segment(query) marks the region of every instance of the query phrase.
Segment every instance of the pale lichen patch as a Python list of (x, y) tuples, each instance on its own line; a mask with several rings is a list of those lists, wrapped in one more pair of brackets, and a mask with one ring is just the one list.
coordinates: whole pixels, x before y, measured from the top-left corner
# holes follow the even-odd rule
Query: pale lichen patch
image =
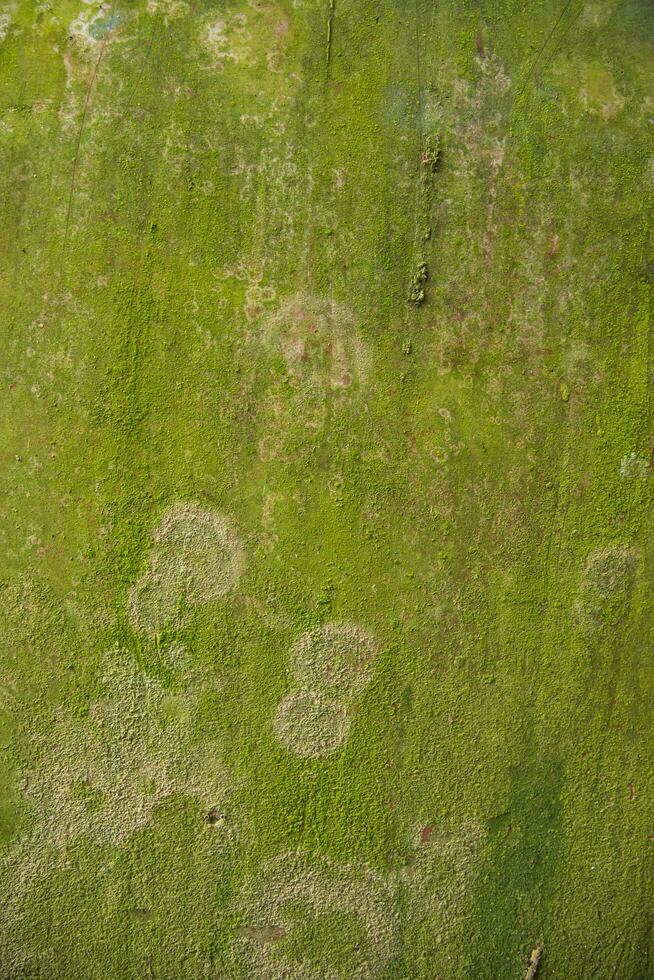
[(230, 61), (238, 63), (250, 57), (251, 36), (247, 26), (247, 16), (241, 12), (226, 11), (218, 18), (212, 19), (207, 23), (201, 36), (201, 41), (211, 56), (215, 67), (220, 70), (224, 69), (225, 62)]
[(626, 600), (631, 592), (638, 565), (638, 554), (635, 548), (628, 544), (616, 544), (594, 550), (588, 555), (581, 578), (575, 611), (578, 622), (585, 628), (591, 631), (601, 628), (610, 612), (612, 606)]
[[(277, 980), (282, 977), (292, 980), (371, 980), (382, 975), (396, 949), (398, 926), (393, 883), (366, 868), (337, 864), (325, 858), (302, 852), (293, 852), (279, 855), (264, 865), (256, 879), (247, 883), (240, 898), (243, 924), (234, 941), (235, 952), (250, 976), (266, 980)], [(337, 930), (339, 943), (329, 942)]]
[(365, 686), (370, 676), (370, 668), (378, 651), (378, 643), (371, 634), (357, 624), (348, 622), (332, 622), (305, 632), (294, 645), (291, 651), (293, 677), (299, 686), (317, 689), (333, 697), (349, 699)]
[(443, 970), (450, 965), (446, 958), (457, 944), (465, 942), (466, 918), (472, 888), (479, 870), (479, 863), (487, 832), (475, 821), (467, 821), (461, 826), (448, 831), (428, 827), (415, 830), (413, 859), (401, 876), (405, 889), (406, 903), (414, 938), (428, 953), (430, 968)]
[(623, 479), (630, 480), (643, 480), (648, 477), (650, 470), (650, 462), (647, 458), (639, 457), (634, 451), (620, 461), (620, 475)]
[(220, 514), (186, 503), (175, 503), (167, 510), (153, 534), (153, 545), (146, 570), (134, 585), (129, 595), (128, 610), (132, 623), (137, 630), (154, 633), (183, 615), (186, 609), (220, 600), (234, 588), (244, 569), (244, 553), (237, 534), (229, 521)]
[[(265, 426), (258, 445), (261, 458), (266, 460), (280, 457), (297, 458), (310, 437), (312, 448), (317, 436), (329, 427), (335, 415), (350, 411), (360, 393), (368, 389), (371, 375), (371, 357), (360, 331), (357, 319), (352, 310), (332, 300), (307, 293), (298, 293), (269, 312), (262, 308), (259, 322), (248, 334), (248, 347), (254, 358), (266, 354), (271, 379), (261, 405)], [(285, 424), (290, 417), (293, 425)]]
[(350, 724), (347, 709), (341, 702), (326, 697), (317, 691), (301, 689), (287, 695), (279, 705), (273, 723), (273, 728), (278, 740), (282, 746), (300, 757), (317, 757), (330, 754), (338, 749), (346, 739)]
[(262, 336), (265, 346), (282, 354), (288, 375), (299, 385), (321, 390), (347, 387), (355, 381), (362, 385), (369, 375), (369, 358), (357, 327), (356, 317), (351, 310), (333, 301), (305, 293), (300, 293), (283, 303), (269, 315), (263, 327)]
[[(110, 649), (103, 657), (101, 669), (102, 696), (92, 704), (86, 716), (73, 716), (59, 708), (48, 729), (31, 735), (22, 784), (24, 796), (32, 806), (32, 829), (9, 848), (0, 864), (0, 881), (9, 900), (5, 905), (6, 922), (13, 927), (21, 918), (26, 894), (50, 871), (66, 866), (66, 857), (77, 842), (87, 837), (99, 844), (122, 846), (130, 836), (150, 822), (157, 806), (176, 793), (197, 797), (203, 812), (222, 806), (228, 794), (229, 783), (218, 740), (197, 744), (194, 733), (202, 689), (196, 672), (186, 665), (190, 683), (168, 691), (159, 681), (143, 672), (127, 652)], [(187, 661), (184, 652), (175, 648), (168, 659), (172, 670)]]
[(0, 13), (0, 42), (4, 41), (6, 37), (12, 21), (11, 13), (4, 11)]
[(318, 757), (333, 753), (343, 744), (348, 735), (356, 700), (369, 682), (371, 666), (379, 650), (376, 640), (359, 625), (346, 623), (329, 623), (304, 633), (291, 649), (291, 671), (296, 687), (279, 704), (273, 722), (273, 730), (282, 747), (301, 757)]

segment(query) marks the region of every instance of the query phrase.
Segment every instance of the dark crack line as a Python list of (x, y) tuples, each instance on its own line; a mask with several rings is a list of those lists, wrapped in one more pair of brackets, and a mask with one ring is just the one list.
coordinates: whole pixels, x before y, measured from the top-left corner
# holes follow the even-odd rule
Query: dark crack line
[(65, 253), (67, 245), (76, 179), (78, 169), (81, 145), (84, 130), (92, 93), (103, 60), (106, 52), (111, 31), (108, 30), (103, 41), (100, 53), (87, 89), (77, 141), (71, 176), (62, 249), (62, 257)]
[(140, 86), (142, 80), (150, 60), (155, 43), (155, 39), (158, 23), (155, 21), (147, 43), (147, 50), (142, 62), (138, 75), (130, 92), (127, 98), (122, 112), (115, 124), (113, 133), (114, 136), (125, 120), (128, 111)]
[[(536, 55), (521, 87), (516, 96), (516, 103), (524, 93), (550, 41), (567, 13), (572, 5), (573, 0), (567, 0), (564, 6)], [(565, 33), (571, 28), (568, 27)], [(556, 51), (556, 45), (554, 50)]]

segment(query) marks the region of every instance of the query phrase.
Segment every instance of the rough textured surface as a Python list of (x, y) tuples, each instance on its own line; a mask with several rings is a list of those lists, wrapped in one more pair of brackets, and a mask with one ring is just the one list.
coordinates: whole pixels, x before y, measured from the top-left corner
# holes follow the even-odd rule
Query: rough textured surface
[(538, 949), (538, 980), (654, 976), (651, 901), (654, 826), (651, 317), (654, 282), (654, 10), (649, 0), (77, 0), (0, 0), (1, 396), (0, 640), (0, 977), (68, 980), (287, 977), (523, 980)]
[(169, 507), (154, 532), (154, 541), (146, 569), (130, 591), (128, 606), (131, 621), (135, 629), (156, 634), (188, 609), (217, 601), (233, 589), (243, 570), (243, 554), (238, 538), (225, 519), (219, 515), (188, 504), (177, 504)]
[(365, 688), (370, 679), (372, 663), (378, 651), (376, 642), (366, 631), (352, 623), (328, 623), (320, 627), (309, 630), (299, 638), (290, 651), (291, 671), (295, 687), (280, 703), (274, 716), (273, 729), (281, 744), (298, 755), (307, 757), (328, 755), (340, 747), (348, 735), (358, 696)]

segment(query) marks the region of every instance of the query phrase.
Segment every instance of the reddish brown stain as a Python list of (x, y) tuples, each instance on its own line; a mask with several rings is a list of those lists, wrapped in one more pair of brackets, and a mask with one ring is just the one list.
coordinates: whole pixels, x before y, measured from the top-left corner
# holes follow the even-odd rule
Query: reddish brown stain
[(275, 29), (275, 35), (282, 37), (288, 34), (290, 26), (290, 18), (286, 16), (276, 24)]
[(555, 234), (552, 239), (550, 243), (549, 247), (546, 253), (546, 257), (551, 260), (555, 258), (558, 255), (560, 243), (560, 238), (558, 234)]
[(260, 942), (274, 942), (281, 939), (286, 935), (285, 931), (282, 927), (274, 925), (254, 926), (246, 926), (239, 927), (238, 932), (246, 938)]
[(485, 58), (485, 49), (483, 43), (481, 34), (479, 33), (476, 37), (475, 41), (478, 54), (481, 58)]
[(424, 845), (430, 843), (431, 837), (433, 833), (433, 826), (429, 825), (422, 829), (421, 834), (421, 841)]

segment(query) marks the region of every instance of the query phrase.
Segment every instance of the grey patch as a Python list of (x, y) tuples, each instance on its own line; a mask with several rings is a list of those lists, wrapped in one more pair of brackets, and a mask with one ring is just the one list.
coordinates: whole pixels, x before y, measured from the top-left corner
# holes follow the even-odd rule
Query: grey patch
[(650, 464), (648, 459), (640, 457), (633, 451), (630, 455), (622, 459), (620, 466), (620, 475), (623, 479), (630, 480), (646, 480), (650, 471)]

